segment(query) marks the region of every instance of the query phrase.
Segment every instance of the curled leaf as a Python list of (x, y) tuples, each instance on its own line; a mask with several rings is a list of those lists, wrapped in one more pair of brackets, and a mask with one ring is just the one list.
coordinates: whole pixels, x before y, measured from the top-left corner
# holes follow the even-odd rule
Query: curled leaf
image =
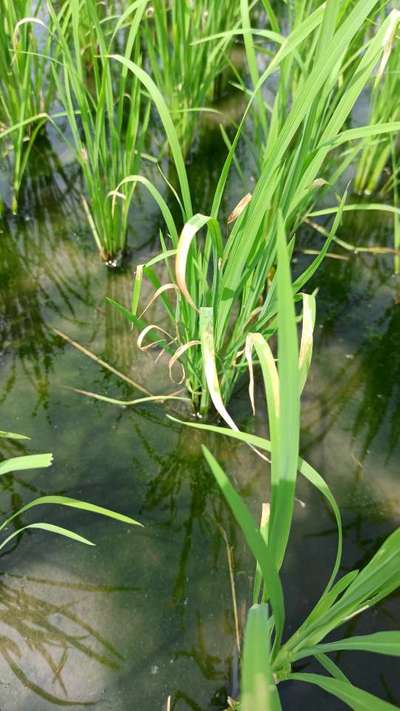
[(237, 431), (238, 428), (226, 409), (222, 399), (215, 360), (215, 352), (213, 326), (213, 309), (210, 307), (202, 307), (200, 310), (200, 329), (204, 371), (207, 384), (211, 399), (216, 409), (224, 421), (233, 429)]
[(138, 318), (141, 319), (147, 311), (151, 306), (157, 299), (161, 294), (167, 291), (172, 290), (178, 291), (177, 285), (173, 283), (167, 283), (157, 289), (148, 303)]
[(207, 224), (209, 228), (209, 234), (218, 256), (220, 257), (222, 253), (222, 239), (218, 222), (212, 217), (203, 215), (199, 213), (191, 218), (184, 226), (178, 242), (175, 264), (176, 279), (178, 286), (186, 301), (197, 311), (199, 311), (192, 298), (189, 292), (186, 280), (186, 274), (189, 251), (192, 241), (198, 232)]
[(154, 324), (150, 324), (144, 328), (140, 333), (137, 340), (137, 344), (138, 348), (142, 351), (146, 351), (153, 346), (163, 341), (161, 340), (157, 341), (153, 341), (145, 346), (142, 345), (144, 340), (146, 336), (150, 331), (155, 330), (159, 331), (167, 336), (172, 343), (174, 339), (171, 336), (166, 330), (161, 327)]
[(169, 368), (169, 376), (172, 381), (179, 385), (183, 383), (185, 379), (185, 371), (184, 366), (180, 363), (182, 370), (182, 376), (179, 381), (175, 381), (172, 375), (172, 369), (174, 365), (185, 352), (189, 349), (197, 345), (201, 345), (201, 341), (197, 340), (193, 340), (184, 344), (178, 348), (174, 355), (170, 358), (168, 366)]

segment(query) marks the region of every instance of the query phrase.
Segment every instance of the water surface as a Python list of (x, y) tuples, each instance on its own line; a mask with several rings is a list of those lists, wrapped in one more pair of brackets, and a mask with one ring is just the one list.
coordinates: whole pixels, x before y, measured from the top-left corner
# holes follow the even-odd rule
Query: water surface
[[(99, 262), (81, 209), (79, 173), (68, 157), (42, 145), (41, 160), (27, 178), (18, 219), (5, 212), (0, 233), (0, 379), (1, 427), (32, 436), (31, 443), (1, 442), (1, 455), (8, 456), (26, 452), (52, 451), (56, 460), (52, 469), (2, 477), (0, 505), (3, 516), (39, 494), (62, 493), (114, 508), (138, 519), (145, 527), (133, 528), (71, 510), (35, 510), (23, 522), (40, 519), (68, 526), (95, 541), (95, 550), (37, 532), (22, 536), (2, 558), (0, 620), (1, 705), (8, 711), (44, 711), (62, 706), (116, 711), (165, 709), (170, 694), (174, 711), (225, 709), (227, 695), (238, 691), (233, 613), (224, 533), (234, 550), (235, 578), (241, 625), (248, 605), (253, 569), (241, 538), (202, 458), (200, 444), (206, 443), (223, 464), (254, 511), (269, 494), (264, 464), (246, 447), (212, 435), (204, 436), (166, 419), (167, 406), (148, 405), (124, 409), (81, 397), (68, 388), (75, 387), (129, 400), (139, 394), (60, 339), (52, 329), (60, 329), (155, 394), (171, 391), (166, 362), (137, 349), (135, 334), (105, 300), (106, 295), (129, 305), (134, 265), (154, 252), (159, 220), (154, 204), (141, 192), (131, 219), (130, 242), (136, 249), (122, 272), (108, 272)], [(342, 573), (364, 564), (399, 522), (399, 412), (400, 282), (393, 274), (392, 257), (363, 254), (344, 259), (328, 259), (314, 281), (319, 290), (315, 356), (303, 402), (302, 452), (326, 477), (342, 508), (345, 526), (345, 552)], [(316, 493), (300, 480), (294, 530), (284, 571), (289, 631), (299, 623), (326, 582), (335, 553), (336, 537), (333, 519)], [(356, 684), (400, 705), (397, 664), (375, 656), (346, 654), (338, 661)], [(347, 215), (341, 236), (356, 244), (391, 245), (391, 223), (386, 219)], [(344, 634), (397, 628), (400, 621), (399, 597), (395, 596), (350, 624)], [(288, 685), (282, 688), (283, 708), (337, 710), (345, 706), (311, 688)], [(209, 164), (218, 142), (214, 131), (203, 146), (203, 158), (192, 162), (191, 178), (205, 202), (216, 178)], [(255, 422), (251, 416), (245, 387), (240, 387), (229, 408), (243, 427), (264, 433), (261, 393)], [(228, 214), (243, 187), (234, 181), (225, 207)], [(318, 235), (302, 235), (306, 247), (318, 246)], [(178, 415), (190, 418), (190, 412), (179, 406)], [(154, 319), (160, 314), (157, 304), (153, 308)]]

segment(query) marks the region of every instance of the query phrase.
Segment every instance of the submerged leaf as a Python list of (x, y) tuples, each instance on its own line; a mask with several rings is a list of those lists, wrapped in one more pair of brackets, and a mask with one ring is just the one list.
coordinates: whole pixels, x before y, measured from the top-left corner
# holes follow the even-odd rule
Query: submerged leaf
[(0, 431), (0, 438), (19, 439), (24, 440), (28, 440), (31, 438), (29, 437), (21, 434), (10, 432), (4, 431)]

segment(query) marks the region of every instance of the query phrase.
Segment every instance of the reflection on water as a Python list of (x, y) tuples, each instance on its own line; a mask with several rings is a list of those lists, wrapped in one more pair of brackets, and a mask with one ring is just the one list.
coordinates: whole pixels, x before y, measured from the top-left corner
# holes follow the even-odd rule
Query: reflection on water
[[(198, 529), (198, 534), (206, 539), (211, 531), (224, 521), (225, 510), (217, 489), (202, 455), (201, 444), (204, 439), (199, 432), (184, 429), (180, 431), (175, 428), (178, 438), (177, 446), (167, 455), (158, 453), (147, 440), (146, 430), (138, 431), (138, 435), (152, 462), (160, 467), (160, 474), (148, 484), (142, 512), (158, 512), (162, 517), (163, 525), (175, 534), (177, 550), (179, 550), (177, 574), (172, 597), (176, 603), (187, 600), (188, 570), (192, 554), (194, 530)], [(212, 555), (215, 566), (223, 555), (223, 537), (215, 536), (212, 542), (213, 546)], [(186, 491), (187, 502), (184, 511), (180, 510), (179, 503)], [(218, 449), (219, 442), (214, 442), (213, 450)], [(231, 530), (231, 536), (235, 535)]]
[[(128, 400), (137, 394), (52, 334), (51, 326), (57, 327), (154, 392), (164, 389), (166, 367), (156, 368), (153, 354), (138, 352), (130, 326), (105, 302), (105, 295), (129, 305), (134, 260), (119, 273), (110, 273), (100, 264), (88, 234), (79, 203), (80, 184), (74, 167), (47, 147), (43, 170), (27, 174), (22, 196), (23, 218), (2, 217), (0, 240), (0, 377), (1, 427), (32, 435), (30, 443), (1, 441), (2, 457), (52, 449), (56, 459), (52, 470), (1, 477), (0, 510), (5, 515), (35, 495), (64, 492), (135, 515), (145, 526), (139, 531), (68, 511), (48, 511), (45, 518), (88, 535), (99, 545), (93, 551), (37, 533), (21, 538), (2, 560), (0, 587), (0, 649), (1, 697), (7, 711), (46, 711), (59, 705), (95, 705), (96, 711), (161, 710), (171, 696), (173, 711), (222, 711), (228, 695), (237, 695), (237, 658), (231, 594), (223, 530), (234, 549), (235, 582), (239, 611), (248, 608), (252, 571), (243, 541), (201, 456), (201, 444), (206, 443), (226, 469), (259, 518), (258, 502), (267, 495), (264, 465), (251, 451), (233, 441), (183, 428), (165, 417), (166, 407), (118, 408), (80, 397), (62, 386), (70, 385)], [(343, 261), (326, 261), (315, 283), (319, 286), (318, 331), (311, 377), (304, 399), (303, 453), (326, 476), (343, 508), (346, 535), (343, 572), (364, 564), (398, 522), (400, 497), (398, 474), (400, 424), (398, 351), (400, 343), (399, 284), (392, 276), (391, 257), (362, 255)], [(300, 481), (294, 533), (284, 572), (290, 627), (297, 626), (325, 584), (335, 552), (336, 532), (331, 516), (308, 485)], [(353, 682), (399, 704), (394, 664), (374, 659), (374, 678), (370, 672), (370, 657), (340, 659)], [(359, 244), (391, 244), (390, 224), (385, 220), (365, 221), (358, 215), (347, 217), (343, 237)], [(399, 599), (395, 595), (364, 619), (351, 621), (358, 633), (399, 626)], [(142, 196), (140, 222), (131, 226), (141, 245), (134, 258), (141, 262), (151, 254), (155, 207)], [(191, 179), (206, 207), (216, 179), (205, 156), (191, 171)], [(321, 700), (316, 690), (283, 688), (284, 708), (319, 708)], [(244, 388), (230, 406), (236, 419), (261, 432), (263, 419), (261, 396), (254, 425)], [(338, 711), (338, 703), (324, 698), (325, 711)], [(242, 190), (239, 183), (233, 185), (230, 209)], [(209, 152), (216, 157), (215, 136), (210, 138)]]
[[(115, 593), (112, 587), (97, 588), (86, 584), (67, 582), (10, 574), (3, 575), (0, 584), (0, 623), (2, 631), (0, 639), (0, 655), (5, 664), (26, 690), (55, 706), (89, 706), (96, 702), (76, 698), (68, 689), (71, 676), (71, 667), (76, 665), (79, 658), (84, 665), (87, 659), (111, 670), (118, 670), (123, 657), (100, 632), (74, 611), (74, 601), (71, 597), (61, 602), (67, 591), (79, 592), (80, 596), (84, 593), (92, 598), (98, 593)], [(58, 601), (52, 603), (52, 597)]]
[[(400, 344), (399, 278), (393, 275), (393, 257), (379, 257), (363, 254), (344, 262), (331, 260), (325, 264), (319, 292), (318, 313), (320, 324), (316, 341), (312, 378), (304, 407), (305, 443), (308, 449), (331, 450), (337, 456), (337, 435), (341, 436), (343, 453), (349, 454), (348, 473), (354, 472), (355, 477), (367, 477), (371, 466), (375, 467), (379, 459), (379, 468), (374, 477), (376, 486), (381, 486), (385, 479), (390, 479), (392, 490), (398, 491), (397, 476), (393, 478), (399, 456), (400, 412), (399, 365), (397, 355)], [(359, 216), (346, 218), (343, 233), (345, 238), (356, 244), (390, 246), (392, 238), (391, 223), (387, 220), (368, 220), (369, 232)]]
[[(7, 361), (8, 377), (2, 388), (0, 401), (4, 403), (15, 383), (19, 367), (29, 381), (37, 396), (35, 413), (39, 407), (47, 408), (49, 381), (53, 358), (59, 350), (59, 345), (48, 327), (48, 314), (63, 314), (65, 319), (76, 320), (78, 303), (90, 304), (90, 273), (85, 255), (71, 249), (63, 249), (67, 237), (75, 237), (76, 216), (76, 205), (71, 210), (71, 181), (76, 181), (76, 175), (67, 176), (62, 172), (56, 172), (57, 179), (52, 179), (51, 175), (40, 175), (37, 180), (28, 179), (23, 194), (29, 205), (29, 210), (22, 205), (20, 217), (16, 218), (6, 212), (3, 216), (0, 225), (1, 255), (0, 264), (0, 351), (2, 359)], [(51, 209), (43, 211), (43, 199), (55, 205), (62, 204), (62, 211)]]

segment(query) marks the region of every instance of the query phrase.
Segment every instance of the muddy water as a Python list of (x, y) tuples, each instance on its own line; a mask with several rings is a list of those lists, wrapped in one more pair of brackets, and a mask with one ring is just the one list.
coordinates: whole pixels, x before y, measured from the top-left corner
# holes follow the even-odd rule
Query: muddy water
[[(0, 507), (3, 516), (38, 494), (61, 493), (109, 506), (137, 518), (145, 527), (138, 529), (72, 511), (38, 510), (23, 520), (45, 520), (72, 528), (96, 542), (95, 550), (39, 533), (24, 536), (2, 557), (0, 569), (0, 707), (8, 711), (44, 711), (62, 706), (119, 711), (164, 709), (171, 694), (174, 711), (224, 709), (227, 695), (237, 692), (235, 636), (224, 532), (235, 551), (235, 581), (241, 621), (248, 602), (252, 569), (241, 539), (204, 463), (199, 444), (206, 443), (216, 454), (258, 516), (257, 502), (268, 495), (264, 467), (247, 448), (214, 436), (205, 437), (166, 419), (167, 407), (152, 405), (124, 409), (79, 396), (69, 388), (76, 387), (121, 399), (131, 399), (139, 393), (72, 348), (51, 330), (58, 328), (155, 393), (172, 391), (165, 362), (154, 363), (154, 354), (138, 352), (131, 329), (105, 301), (106, 295), (129, 304), (134, 264), (147, 258), (154, 251), (158, 224), (157, 211), (142, 192), (131, 222), (130, 243), (137, 246), (123, 272), (111, 273), (102, 267), (94, 250), (80, 206), (80, 178), (69, 158), (43, 147), (38, 169), (27, 177), (20, 217), (14, 219), (5, 210), (0, 233), (0, 382), (1, 427), (31, 435), (31, 443), (1, 443), (1, 455), (8, 456), (26, 452), (53, 451), (56, 462), (51, 469), (1, 478)], [(344, 572), (367, 561), (384, 537), (399, 523), (399, 406), (400, 286), (390, 257), (364, 254), (344, 260), (328, 259), (318, 275), (318, 325), (313, 366), (304, 398), (302, 452), (326, 477), (343, 510), (345, 526)], [(326, 582), (335, 553), (335, 525), (318, 496), (300, 481), (294, 531), (284, 572), (289, 626), (294, 630)], [(397, 665), (380, 658), (347, 654), (339, 662), (355, 683), (400, 705)], [(347, 216), (342, 235), (358, 245), (391, 244), (391, 224), (386, 220)], [(397, 628), (400, 621), (399, 598), (395, 596), (349, 626), (343, 633)], [(339, 709), (343, 706), (311, 689), (287, 685), (281, 689), (284, 709)], [(206, 203), (207, 185), (212, 191), (216, 135), (210, 134), (202, 161), (193, 162), (192, 179)], [(255, 422), (251, 417), (244, 387), (232, 401), (230, 410), (243, 426), (263, 433), (262, 397)], [(242, 187), (235, 183), (225, 209), (230, 211)], [(317, 237), (303, 236), (306, 246), (317, 246)], [(191, 416), (179, 405), (179, 416)]]

